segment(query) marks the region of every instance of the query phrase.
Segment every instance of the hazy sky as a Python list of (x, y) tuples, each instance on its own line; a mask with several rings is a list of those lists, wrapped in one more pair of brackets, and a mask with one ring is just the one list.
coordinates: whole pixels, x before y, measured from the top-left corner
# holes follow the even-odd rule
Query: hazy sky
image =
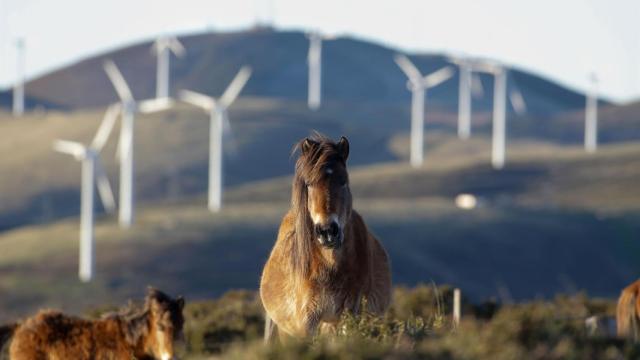
[(601, 92), (615, 100), (623, 101), (640, 98), (640, 0), (402, 0), (385, 1), (365, 0), (329, 0), (315, 1), (293, 0), (186, 0), (176, 1), (154, 0), (0, 0), (0, 87), (6, 87), (15, 80), (15, 37), (25, 35), (27, 50), (27, 75), (31, 77), (105, 50), (152, 37), (162, 33), (203, 31), (208, 28), (227, 30), (245, 28), (260, 20), (271, 20), (278, 29), (319, 29), (330, 34), (347, 34), (395, 46), (410, 51), (442, 51), (490, 57), (548, 76), (574, 88), (583, 89), (588, 86), (587, 73), (593, 70), (599, 75)]

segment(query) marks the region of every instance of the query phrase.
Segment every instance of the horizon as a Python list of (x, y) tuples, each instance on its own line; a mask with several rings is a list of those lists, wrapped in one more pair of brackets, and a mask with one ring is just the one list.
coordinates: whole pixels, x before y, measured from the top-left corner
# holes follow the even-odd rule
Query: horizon
[[(443, 16), (431, 17), (425, 22), (414, 12), (407, 16), (393, 16), (401, 7), (412, 6), (432, 9), (431, 4), (402, 0), (396, 4), (377, 4), (368, 7), (369, 15), (353, 22), (355, 14), (359, 14), (361, 1), (352, 1), (341, 7), (334, 6), (335, 0), (323, 5), (302, 6), (290, 0), (244, 0), (232, 4), (220, 1), (213, 4), (202, 0), (185, 0), (186, 4), (177, 9), (167, 7), (168, 2), (156, 5), (155, 14), (142, 21), (132, 21), (148, 10), (148, 4), (138, 3), (128, 5), (132, 10), (124, 15), (123, 26), (112, 28), (108, 23), (109, 15), (120, 14), (117, 0), (109, 4), (84, 4), (79, 0), (63, 0), (63, 5), (42, 3), (35, 0), (0, 0), (0, 88), (8, 89), (14, 81), (15, 55), (14, 38), (26, 37), (27, 79), (32, 79), (98, 54), (153, 39), (161, 34), (189, 34), (248, 30), (260, 24), (274, 27), (275, 31), (299, 31), (318, 30), (328, 34), (345, 36), (376, 43), (413, 54), (422, 53), (462, 54), (499, 60), (511, 66), (543, 76), (572, 89), (584, 92), (588, 87), (588, 73), (594, 69), (600, 80), (600, 96), (616, 102), (628, 102), (640, 98), (640, 38), (633, 30), (631, 19), (640, 14), (640, 4), (634, 4), (632, 0), (618, 0), (615, 8), (603, 0), (571, 0), (554, 7), (555, 13), (549, 13), (552, 0), (546, 0), (536, 5), (528, 4), (515, 5), (496, 0), (480, 5), (463, 0), (437, 6)], [(59, 26), (58, 18), (49, 14), (64, 8), (74, 8), (85, 16), (73, 18)], [(452, 28), (451, 11), (461, 6), (471, 10), (456, 18), (469, 26)], [(199, 10), (206, 8), (214, 9), (224, 3), (228, 16), (220, 18), (202, 14)], [(562, 18), (569, 9), (577, 13), (571, 26), (563, 27)], [(547, 26), (527, 26), (546, 15)], [(594, 48), (589, 47), (583, 33), (593, 37)], [(396, 24), (385, 28), (379, 27), (380, 19)], [(60, 38), (75, 40), (62, 42), (51, 41)], [(504, 14), (496, 13), (495, 9), (504, 9)], [(468, 28), (483, 30), (469, 33)], [(78, 28), (88, 29), (79, 33)]]

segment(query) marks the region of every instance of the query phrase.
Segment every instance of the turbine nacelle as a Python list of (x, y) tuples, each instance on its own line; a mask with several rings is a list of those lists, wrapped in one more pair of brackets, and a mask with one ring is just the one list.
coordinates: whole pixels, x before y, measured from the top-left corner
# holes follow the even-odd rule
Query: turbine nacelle
[(163, 51), (167, 49), (174, 53), (177, 57), (182, 57), (185, 55), (186, 51), (184, 47), (180, 41), (174, 36), (163, 36), (158, 38), (157, 38), (152, 47), (152, 52), (159, 54)]

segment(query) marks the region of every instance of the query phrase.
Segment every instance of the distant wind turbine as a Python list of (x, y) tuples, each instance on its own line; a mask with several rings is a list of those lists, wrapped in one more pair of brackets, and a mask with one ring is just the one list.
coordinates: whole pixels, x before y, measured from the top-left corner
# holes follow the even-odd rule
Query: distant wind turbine
[(130, 227), (134, 221), (135, 196), (133, 180), (134, 180), (134, 153), (133, 149), (134, 137), (134, 122), (136, 113), (151, 113), (165, 110), (172, 106), (172, 101), (167, 98), (155, 99), (140, 101), (136, 102), (127, 83), (119, 70), (113, 61), (107, 60), (104, 64), (104, 68), (121, 101), (122, 117), (119, 145), (120, 176), (119, 191), (120, 200), (119, 219), (120, 226), (126, 228)]
[(453, 68), (449, 66), (440, 69), (424, 77), (411, 61), (404, 55), (399, 54), (394, 57), (395, 61), (408, 78), (408, 88), (412, 93), (411, 128), (410, 162), (413, 167), (417, 167), (421, 166), (423, 162), (424, 112), (424, 102), (427, 89), (434, 87), (451, 78), (454, 72)]
[(25, 75), (25, 43), (24, 39), (20, 38), (16, 40), (17, 71), (16, 72), (16, 82), (13, 88), (13, 115), (18, 118), (24, 114), (25, 106), (25, 91), (24, 87)]
[(584, 144), (585, 150), (590, 153), (595, 153), (597, 149), (598, 127), (597, 120), (598, 103), (598, 80), (596, 74), (592, 73), (590, 76), (591, 88), (588, 93), (586, 100), (585, 121)]
[(308, 107), (312, 110), (316, 110), (321, 106), (322, 80), (322, 44), (323, 40), (331, 40), (333, 37), (324, 36), (316, 32), (312, 32), (307, 35), (309, 42), (309, 47), (307, 60), (308, 64)]
[(449, 60), (450, 61), (458, 66), (459, 82), (458, 117), (457, 131), (459, 139), (468, 139), (471, 134), (472, 95), (475, 97), (481, 97), (484, 92), (480, 78), (473, 73), (473, 64), (472, 60), (466, 58), (450, 57)]
[[(496, 169), (502, 169), (505, 163), (506, 141), (506, 118), (507, 82), (509, 70), (500, 64), (493, 62), (482, 62), (474, 64), (474, 71), (484, 72), (494, 75), (494, 81), (493, 109), (492, 132), (492, 166)], [(522, 95), (518, 90), (514, 88), (509, 95), (509, 99), (516, 113), (523, 114), (526, 110), (526, 104)]]
[(220, 98), (218, 98), (183, 89), (180, 93), (180, 98), (184, 101), (193, 105), (201, 108), (210, 114), (210, 139), (209, 168), (208, 201), (208, 209), (212, 212), (217, 212), (221, 209), (222, 203), (223, 173), (222, 143), (223, 141), (223, 127), (230, 128), (227, 110), (238, 96), (253, 72), (249, 66), (243, 66)]
[(106, 211), (111, 214), (115, 209), (115, 199), (105, 171), (101, 163), (99, 154), (106, 143), (116, 120), (121, 107), (117, 104), (109, 106), (101, 124), (94, 138), (89, 146), (75, 142), (60, 140), (56, 140), (53, 145), (55, 151), (71, 155), (82, 162), (81, 203), (79, 266), (79, 277), (81, 281), (86, 282), (92, 279), (94, 271), (94, 260), (95, 256), (94, 237), (94, 182), (97, 186), (100, 197)]
[(152, 46), (152, 51), (156, 54), (157, 58), (156, 94), (156, 99), (167, 98), (169, 97), (170, 89), (170, 58), (171, 52), (177, 56), (180, 57), (184, 56), (185, 52), (184, 46), (180, 43), (176, 37), (172, 36), (165, 36), (157, 39)]

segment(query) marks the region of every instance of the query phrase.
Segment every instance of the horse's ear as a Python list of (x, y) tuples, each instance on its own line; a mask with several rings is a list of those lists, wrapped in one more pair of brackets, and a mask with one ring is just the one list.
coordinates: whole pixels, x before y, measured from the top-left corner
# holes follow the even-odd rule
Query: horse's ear
[(184, 298), (182, 296), (178, 296), (178, 298), (176, 300), (178, 306), (181, 311), (184, 308), (185, 302)]
[(347, 159), (349, 154), (349, 142), (347, 138), (343, 136), (342, 136), (340, 140), (337, 145), (337, 148), (340, 155), (345, 162), (346, 162)]
[(318, 145), (319, 144), (315, 141), (308, 138), (305, 138), (301, 143), (300, 147), (301, 149), (302, 154), (305, 155), (312, 151), (312, 149)]

